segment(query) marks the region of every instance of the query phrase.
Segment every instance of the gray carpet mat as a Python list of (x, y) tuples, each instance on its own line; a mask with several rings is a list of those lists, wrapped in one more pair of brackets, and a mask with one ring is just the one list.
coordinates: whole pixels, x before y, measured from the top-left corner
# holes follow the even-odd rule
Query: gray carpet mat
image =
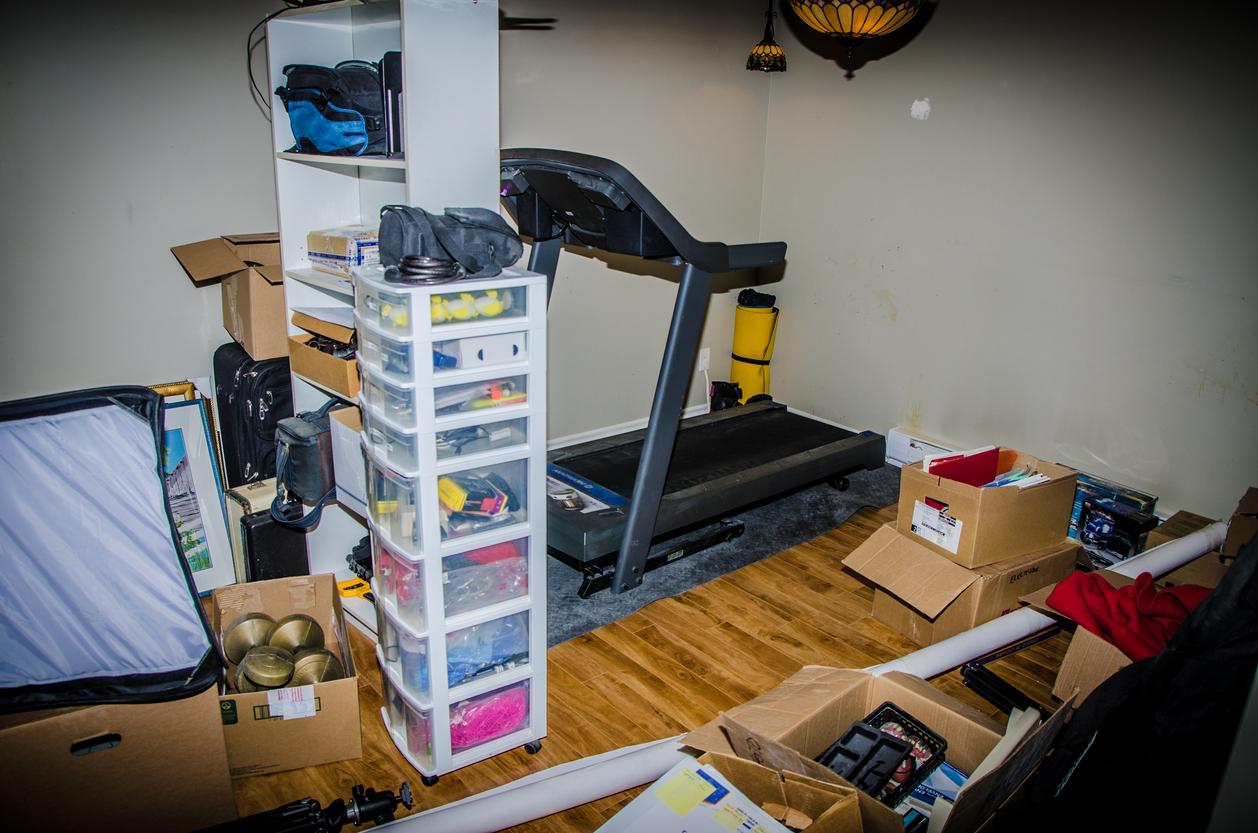
[(646, 574), (640, 587), (617, 596), (605, 589), (584, 600), (577, 596), (582, 580), (581, 572), (553, 558), (547, 558), (548, 647), (557, 645), (624, 617), (658, 599), (677, 595), (718, 577), (812, 539), (839, 526), (864, 505), (882, 509), (898, 501), (900, 470), (892, 465), (872, 471), (861, 471), (849, 476), (850, 488), (843, 493), (825, 483), (810, 487), (730, 517), (743, 521), (747, 527), (742, 537), (715, 546)]

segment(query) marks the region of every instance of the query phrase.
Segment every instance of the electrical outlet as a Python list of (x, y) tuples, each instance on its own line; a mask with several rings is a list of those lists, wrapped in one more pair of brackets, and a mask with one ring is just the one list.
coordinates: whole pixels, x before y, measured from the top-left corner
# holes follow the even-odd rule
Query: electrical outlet
[(699, 353), (698, 364), (697, 368), (700, 372), (709, 370), (710, 360), (710, 348), (702, 348)]

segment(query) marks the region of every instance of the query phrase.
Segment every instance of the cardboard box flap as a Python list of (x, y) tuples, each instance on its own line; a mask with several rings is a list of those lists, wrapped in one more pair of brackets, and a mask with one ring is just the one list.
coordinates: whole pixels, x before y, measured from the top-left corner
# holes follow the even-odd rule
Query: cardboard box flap
[(221, 238), (235, 245), (242, 245), (258, 243), (279, 243), (280, 239), (278, 232), (267, 232), (263, 233), (256, 233), (229, 235), (225, 235)]
[(1235, 514), (1253, 517), (1258, 517), (1258, 488), (1253, 487), (1249, 487), (1244, 495), (1239, 502)]
[[(800, 709), (799, 702), (814, 703), (820, 706), (830, 702), (857, 686), (866, 685), (870, 675), (865, 671), (833, 669), (821, 666), (806, 666), (793, 676), (769, 691), (750, 701), (732, 709), (727, 713), (740, 723), (758, 726), (763, 734), (776, 741), (782, 741), (808, 722), (811, 709)], [(722, 716), (686, 735), (682, 740), (685, 744), (700, 750), (730, 754), (735, 754), (723, 728)]]
[(737, 756), (757, 763), (774, 770), (855, 792), (858, 796), (866, 831), (881, 831), (885, 833), (903, 833), (903, 819), (890, 808), (858, 790), (830, 769), (775, 741), (769, 739), (741, 725), (726, 715), (721, 715), (718, 719), (726, 729)]
[(317, 308), (304, 308), (300, 310), (294, 310), (292, 317), (292, 322), (295, 326), (344, 344), (348, 344), (355, 334), (354, 326), (348, 326), (329, 319), (332, 309), (325, 315)]
[(979, 574), (958, 565), (898, 532), (893, 524), (886, 524), (877, 531), (842, 562), (845, 567), (878, 585), (927, 617), (935, 618), (978, 578)]
[(255, 271), (268, 283), (272, 285), (282, 285), (284, 277), (282, 266), (278, 264), (269, 264), (255, 267)]
[(1075, 704), (1072, 696), (1054, 715), (1026, 738), (1012, 752), (976, 781), (972, 779), (965, 784), (948, 816), (945, 830), (949, 833), (965, 833), (978, 829), (1027, 779), (1047, 754)]
[(170, 248), (172, 252), (195, 284), (198, 286), (219, 280), (247, 268), (245, 264), (226, 243), (222, 237)]

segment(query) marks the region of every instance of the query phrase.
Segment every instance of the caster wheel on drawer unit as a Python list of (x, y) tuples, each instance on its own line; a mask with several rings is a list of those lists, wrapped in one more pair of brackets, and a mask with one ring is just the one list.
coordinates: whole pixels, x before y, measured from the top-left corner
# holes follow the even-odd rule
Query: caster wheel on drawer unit
[(421, 780), (424, 785), (428, 787), (431, 787), (437, 784), (440, 776), (427, 776), (421, 774)]
[(525, 751), (532, 755), (537, 754), (541, 749), (541, 740), (537, 740), (526, 743), (524, 746)]

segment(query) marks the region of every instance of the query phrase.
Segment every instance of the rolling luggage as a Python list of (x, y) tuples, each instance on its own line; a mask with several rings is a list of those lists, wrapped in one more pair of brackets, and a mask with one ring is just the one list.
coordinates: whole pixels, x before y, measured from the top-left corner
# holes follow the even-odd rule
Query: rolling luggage
[(288, 357), (254, 361), (240, 345), (234, 341), (219, 347), (215, 352), (213, 364), (216, 407), (221, 434), (223, 459), (228, 489), (276, 476), (275, 433), (279, 420), (294, 416)]

